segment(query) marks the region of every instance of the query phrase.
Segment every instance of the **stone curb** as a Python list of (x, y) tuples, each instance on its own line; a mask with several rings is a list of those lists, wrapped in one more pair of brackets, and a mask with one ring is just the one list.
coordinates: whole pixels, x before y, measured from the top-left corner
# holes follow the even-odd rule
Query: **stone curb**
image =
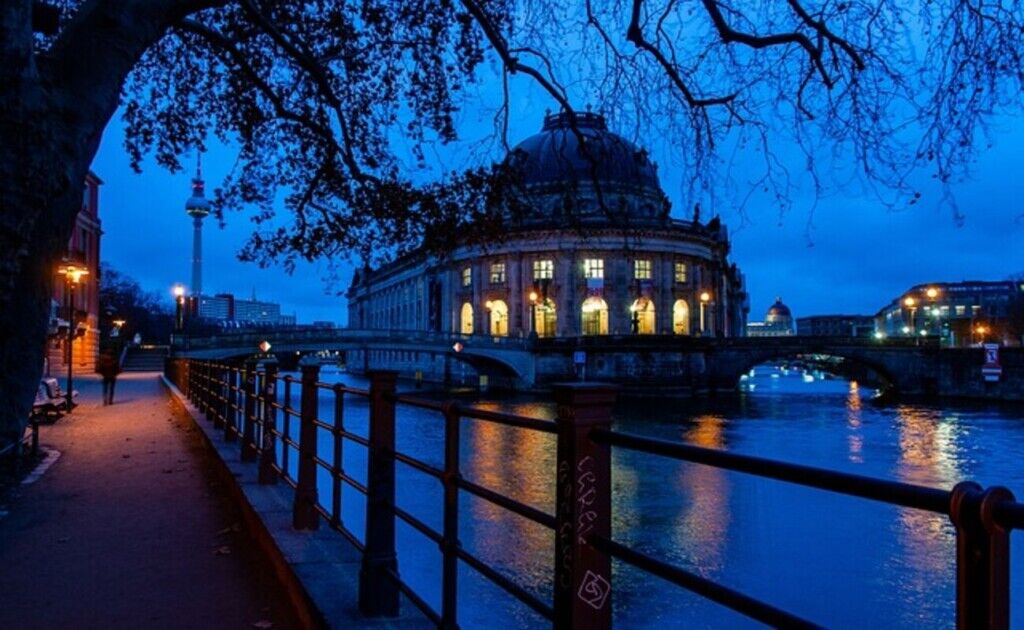
[(185, 411), (217, 457), (217, 471), (224, 481), (230, 496), (241, 508), (245, 527), (261, 553), (268, 558), (303, 628), (430, 628), (434, 627), (406, 597), (402, 596), (400, 617), (391, 619), (374, 619), (361, 616), (358, 607), (358, 590), (361, 556), (358, 550), (338, 533), (325, 526), (314, 532), (293, 530), (292, 525), (292, 489), (288, 484), (260, 485), (257, 479), (258, 468), (255, 463), (241, 462), (238, 443), (226, 443), (211, 423), (201, 420), (201, 412), (162, 374), (161, 381), (171, 396)]

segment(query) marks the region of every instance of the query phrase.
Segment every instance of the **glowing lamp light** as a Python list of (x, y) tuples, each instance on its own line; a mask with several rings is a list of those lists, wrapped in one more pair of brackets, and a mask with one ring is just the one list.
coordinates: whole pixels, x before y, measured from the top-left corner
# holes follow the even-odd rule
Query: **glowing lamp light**
[(938, 295), (938, 291), (935, 287), (931, 287), (927, 289), (926, 294), (929, 299), (935, 299)]
[(876, 331), (874, 334), (874, 338), (880, 340), (885, 338), (885, 334), (884, 333), (880, 331)]
[(701, 302), (706, 303), (710, 301), (711, 297), (710, 293), (706, 291), (705, 291), (700, 294), (699, 298)]
[(459, 353), (463, 350), (464, 346), (462, 343), (457, 341), (453, 344), (452, 348), (454, 352)]
[(493, 302), (491, 300), (487, 300), (484, 305), (486, 309), (490, 310), (493, 306)]
[(910, 332), (910, 328), (909, 326), (905, 326), (902, 328), (902, 332), (905, 334), (909, 334)]
[(922, 337), (929, 335), (928, 334), (927, 330), (922, 330), (921, 329), (920, 334)]
[(268, 353), (272, 346), (267, 340), (263, 340), (258, 346), (261, 352), (265, 354)]
[(70, 283), (77, 284), (81, 282), (82, 277), (89, 274), (88, 268), (83, 266), (79, 266), (72, 263), (63, 263), (58, 269), (58, 274), (63, 275)]
[(116, 319), (111, 322), (115, 325), (115, 326), (119, 328), (123, 327), (126, 322), (126, 320), (122, 319)]
[(904, 300), (904, 305), (908, 307), (913, 307), (916, 303), (915, 299), (912, 297), (907, 296)]
[(174, 296), (177, 298), (182, 298), (185, 294), (185, 287), (180, 284), (175, 284), (172, 291)]
[(529, 296), (528, 296), (531, 303), (536, 303), (539, 297), (536, 291), (530, 291)]

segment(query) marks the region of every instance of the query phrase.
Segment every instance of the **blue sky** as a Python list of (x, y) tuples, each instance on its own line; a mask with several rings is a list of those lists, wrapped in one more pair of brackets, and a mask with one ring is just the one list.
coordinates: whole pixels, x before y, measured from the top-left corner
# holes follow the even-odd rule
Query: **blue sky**
[[(733, 235), (733, 259), (746, 275), (751, 296), (751, 320), (759, 320), (776, 296), (781, 296), (797, 316), (830, 313), (872, 313), (905, 288), (922, 282), (1004, 278), (1024, 272), (1024, 165), (1024, 129), (1019, 118), (1001, 117), (995, 121), (993, 147), (979, 154), (972, 179), (953, 186), (959, 208), (967, 219), (958, 227), (937, 191), (926, 186), (922, 203), (897, 212), (882, 207), (877, 200), (850, 189), (819, 202), (811, 215), (812, 199), (796, 195), (794, 208), (783, 216), (756, 197), (742, 212), (726, 200), (715, 207)], [(145, 288), (167, 293), (175, 282), (187, 282), (190, 276), (191, 221), (184, 213), (195, 157), (188, 157), (189, 172), (172, 174), (149, 162), (140, 176), (132, 171), (122, 147), (121, 123), (116, 117), (109, 126), (92, 169), (106, 182), (101, 191), (102, 259), (139, 280)], [(204, 292), (229, 292), (248, 297), (254, 289), (258, 298), (281, 303), (283, 312), (297, 314), (300, 322), (323, 320), (345, 322), (345, 301), (335, 293), (344, 290), (351, 277), (351, 266), (340, 261), (340, 276), (334, 284), (324, 281), (330, 273), (327, 263), (300, 264), (295, 275), (238, 261), (236, 255), (251, 229), (250, 213), (244, 209), (227, 215), (225, 229), (208, 219), (204, 232)], [(546, 103), (526, 89), (514, 103), (510, 139), (513, 144), (540, 129)], [(202, 160), (208, 190), (216, 188), (235, 158), (230, 147), (213, 147)], [(678, 216), (684, 216), (679, 168), (660, 168), (664, 188)], [(470, 108), (462, 116), (468, 139), (488, 133), (491, 113)], [(671, 164), (673, 148), (640, 138), (664, 164)]]

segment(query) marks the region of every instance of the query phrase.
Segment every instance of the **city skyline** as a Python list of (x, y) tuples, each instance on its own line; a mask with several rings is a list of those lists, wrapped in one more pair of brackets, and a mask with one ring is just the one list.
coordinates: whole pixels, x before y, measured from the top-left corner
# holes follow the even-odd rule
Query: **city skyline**
[[(958, 225), (937, 186), (922, 184), (923, 201), (904, 210), (885, 209), (875, 198), (850, 191), (817, 201), (798, 191), (792, 209), (783, 217), (756, 194), (743, 210), (720, 200), (717, 210), (733, 239), (733, 258), (747, 278), (752, 320), (758, 320), (778, 295), (792, 308), (795, 316), (840, 313), (873, 314), (898, 293), (917, 283), (971, 280), (1001, 280), (1024, 272), (1024, 251), (1012, 244), (1024, 241), (1024, 212), (1015, 201), (1024, 197), (1024, 181), (1014, 177), (1017, 147), (1024, 143), (1024, 131), (1012, 127), (1013, 117), (997, 118), (992, 128), (1008, 130), (977, 156), (973, 179), (951, 186), (964, 224)], [(123, 148), (121, 122), (111, 122), (92, 168), (106, 182), (101, 190), (105, 231), (103, 260), (137, 278), (146, 289), (160, 291), (189, 278), (191, 222), (184, 209), (194, 168), (195, 154), (183, 156), (183, 171), (173, 174), (147, 160), (140, 176), (131, 171)], [(259, 299), (281, 303), (283, 312), (296, 313), (300, 322), (323, 321), (346, 322), (344, 292), (348, 288), (353, 268), (350, 261), (298, 262), (295, 274), (290, 276), (279, 266), (260, 269), (256, 264), (239, 262), (236, 255), (252, 229), (251, 210), (226, 213), (223, 230), (215, 221), (207, 221), (204, 258), (205, 290), (207, 294), (226, 292), (247, 296), (255, 289)], [(637, 141), (665, 164), (658, 173), (676, 218), (688, 218), (693, 211), (683, 208), (684, 177), (670, 162), (674, 149), (640, 137)], [(203, 157), (205, 179), (210, 192), (217, 188), (235, 158), (231, 148), (214, 144)], [(138, 199), (146, 199), (148, 224), (164, 238), (145, 244), (128, 228)], [(509, 139), (514, 144), (531, 133), (544, 115), (539, 106), (528, 101)], [(488, 133), (485, 123), (469, 124), (467, 135)], [(704, 208), (704, 220), (717, 212)], [(324, 278), (333, 275), (333, 284), (325, 284)]]

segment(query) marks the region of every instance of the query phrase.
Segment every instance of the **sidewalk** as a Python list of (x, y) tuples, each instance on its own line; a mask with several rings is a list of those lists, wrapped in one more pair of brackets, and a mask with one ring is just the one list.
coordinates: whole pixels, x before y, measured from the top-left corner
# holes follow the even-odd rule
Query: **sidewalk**
[(211, 467), (215, 462), (188, 419), (174, 414), (156, 372), (121, 375), (114, 406), (100, 406), (100, 383), (94, 378), (75, 379), (83, 404), (53, 425), (40, 427), (40, 444), (61, 453), (59, 459), (37, 482), (17, 489), (0, 517), (0, 628), (265, 628), (294, 627), (289, 606), (264, 559), (251, 550), (236, 509), (227, 498)]

